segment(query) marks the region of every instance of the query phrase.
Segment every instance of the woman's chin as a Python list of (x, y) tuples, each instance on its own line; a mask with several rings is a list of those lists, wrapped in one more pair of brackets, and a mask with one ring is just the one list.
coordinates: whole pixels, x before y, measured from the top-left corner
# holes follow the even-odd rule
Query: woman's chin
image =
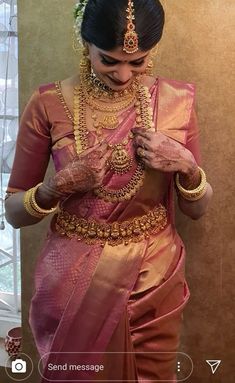
[(129, 87), (132, 82), (132, 80), (131, 79), (125, 83), (121, 84), (117, 83), (116, 81), (109, 78), (107, 78), (107, 80), (105, 82), (108, 87), (114, 91), (123, 91)]

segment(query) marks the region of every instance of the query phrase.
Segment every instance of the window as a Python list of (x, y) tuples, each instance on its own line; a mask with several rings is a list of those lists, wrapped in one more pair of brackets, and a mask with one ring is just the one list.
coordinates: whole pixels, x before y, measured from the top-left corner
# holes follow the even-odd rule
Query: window
[[(17, 7), (16, 0), (0, 0), (0, 164), (1, 168), (0, 221), (0, 320), (4, 318), (19, 318), (20, 306), (20, 280), (19, 231), (12, 228), (4, 219), (4, 197), (14, 157), (15, 145), (18, 129), (18, 48), (17, 25)], [(6, 335), (0, 333), (0, 337)]]

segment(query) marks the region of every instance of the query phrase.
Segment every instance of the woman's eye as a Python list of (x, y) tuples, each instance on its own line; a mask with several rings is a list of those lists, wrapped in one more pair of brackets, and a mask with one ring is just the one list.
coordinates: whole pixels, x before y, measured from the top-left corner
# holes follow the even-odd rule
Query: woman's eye
[(144, 60), (140, 60), (142, 61), (136, 61), (131, 63), (132, 66), (142, 66), (144, 64)]
[[(118, 61), (106, 59), (105, 57), (101, 57), (101, 60), (102, 64), (109, 66), (114, 66), (118, 64)], [(130, 65), (137, 67), (139, 67), (143, 65), (145, 61), (144, 59), (140, 59), (142, 60), (130, 62)]]
[(116, 65), (116, 62), (114, 61), (110, 61), (108, 60), (103, 57), (102, 56), (101, 61), (104, 65), (112, 66)]

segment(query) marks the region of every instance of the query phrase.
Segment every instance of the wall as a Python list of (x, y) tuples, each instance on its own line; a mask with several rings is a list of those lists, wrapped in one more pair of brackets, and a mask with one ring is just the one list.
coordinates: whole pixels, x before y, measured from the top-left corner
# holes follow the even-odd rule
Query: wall
[[(197, 89), (197, 109), (201, 131), (201, 144), (203, 159), (203, 165), (214, 190), (214, 197), (208, 213), (200, 221), (194, 222), (178, 213), (177, 217), (178, 227), (188, 250), (186, 271), (191, 293), (191, 299), (185, 311), (182, 339), (182, 351), (190, 355), (194, 363), (194, 371), (188, 382), (211, 383), (229, 383), (234, 381), (234, 344), (235, 340), (234, 307), (233, 271), (235, 266), (232, 257), (234, 246), (233, 224), (234, 208), (232, 200), (234, 165), (234, 135), (233, 131), (234, 115), (233, 107), (234, 101), (231, 77), (234, 67), (234, 33), (232, 28), (235, 14), (235, 4), (233, 0), (162, 0), (166, 13), (166, 26), (156, 63), (156, 70), (159, 75), (196, 83)], [(19, 0), (20, 72), (20, 96), (21, 110), (34, 88), (39, 84), (64, 78), (77, 70), (77, 60), (71, 49), (72, 0), (64, 2), (41, 0)], [(45, 222), (35, 227), (22, 229), (23, 306), (24, 338), (24, 351), (36, 359), (36, 354), (27, 321), (29, 302), (33, 291), (32, 280), (34, 266), (40, 244), (45, 231)], [(222, 363), (216, 374), (212, 376), (205, 359), (222, 359)], [(31, 380), (37, 383), (36, 371)], [(6, 378), (2, 377), (3, 383), (7, 382)]]
[(203, 165), (214, 190), (214, 197), (208, 213), (198, 222), (190, 222), (186, 217), (178, 216), (178, 228), (188, 249), (187, 268), (187, 278), (191, 292), (191, 299), (184, 315), (184, 325), (182, 343), (182, 350), (190, 355), (194, 363), (194, 372), (190, 379), (190, 383), (206, 383), (212, 381), (212, 375), (209, 366), (205, 363), (205, 359), (222, 359), (222, 363), (213, 378), (213, 382), (221, 382), (228, 383), (234, 381), (234, 358), (235, 324), (232, 318), (235, 308), (232, 270), (235, 264), (232, 254), (234, 250), (234, 204), (232, 200), (234, 188), (234, 182), (233, 178), (235, 161), (234, 148), (234, 88), (231, 77), (234, 72), (234, 29), (235, 3), (231, 0), (163, 0), (162, 3), (165, 8), (167, 17), (164, 38), (161, 44), (157, 66), (158, 72), (165, 76), (194, 82), (197, 87), (197, 109), (201, 131), (201, 142)]

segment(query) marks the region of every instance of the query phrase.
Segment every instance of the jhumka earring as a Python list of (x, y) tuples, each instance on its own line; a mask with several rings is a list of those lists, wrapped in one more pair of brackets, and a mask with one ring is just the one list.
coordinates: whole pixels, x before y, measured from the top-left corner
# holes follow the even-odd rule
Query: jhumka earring
[(145, 74), (149, 76), (153, 76), (154, 74), (154, 60), (157, 54), (158, 48), (158, 46), (157, 46), (151, 50), (149, 60), (148, 65), (145, 71)]
[(135, 25), (133, 21), (135, 20), (134, 11), (134, 5), (133, 0), (128, 0), (127, 15), (127, 30), (124, 36), (123, 51), (124, 51), (129, 54), (131, 54), (137, 52), (139, 48), (138, 45), (138, 35), (136, 31), (135, 30)]
[(74, 52), (79, 54), (80, 56), (81, 54), (80, 63), (80, 69), (82, 72), (80, 73), (83, 73), (90, 74), (91, 70), (91, 67), (89, 57), (89, 49), (87, 43), (83, 44), (78, 38), (75, 30), (74, 28), (72, 39), (72, 45)]
[(152, 76), (155, 74), (153, 73), (154, 65), (153, 60), (151, 56), (150, 57), (147, 67), (145, 71), (145, 74), (148, 76)]
[(86, 77), (91, 75), (91, 65), (89, 57), (89, 49), (87, 44), (86, 44), (83, 46), (82, 53), (80, 60), (80, 72), (81, 76), (85, 76)]

